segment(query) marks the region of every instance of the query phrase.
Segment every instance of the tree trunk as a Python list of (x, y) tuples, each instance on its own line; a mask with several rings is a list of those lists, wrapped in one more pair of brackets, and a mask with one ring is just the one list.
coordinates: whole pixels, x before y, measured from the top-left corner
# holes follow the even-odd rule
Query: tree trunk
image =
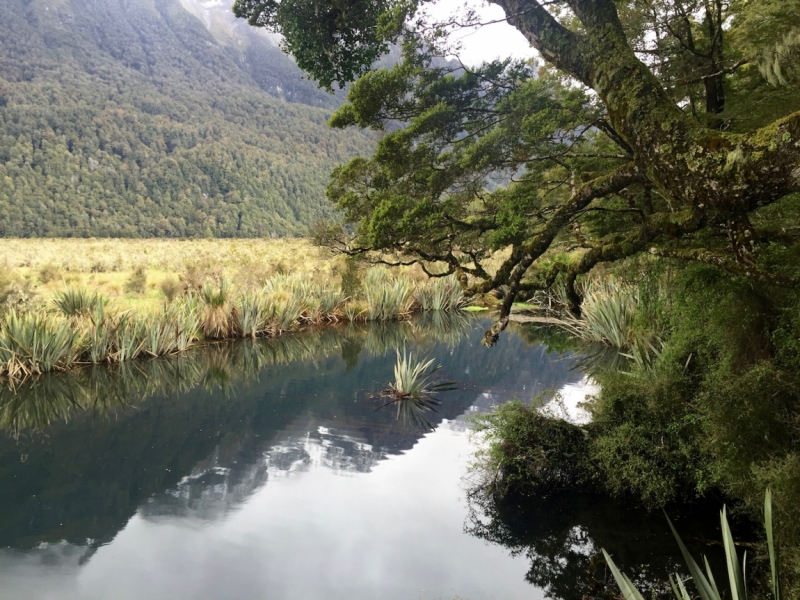
[(739, 224), (748, 211), (800, 189), (800, 113), (796, 113), (749, 134), (727, 134), (701, 125), (675, 105), (652, 72), (637, 58), (628, 43), (612, 0), (567, 0), (568, 4), (584, 27), (585, 33), (577, 34), (565, 29), (535, 0), (491, 0), (505, 9), (510, 23), (520, 30), (548, 61), (596, 91), (607, 108), (611, 125), (634, 151), (634, 160), (654, 186), (678, 204), (699, 211), (719, 221)]

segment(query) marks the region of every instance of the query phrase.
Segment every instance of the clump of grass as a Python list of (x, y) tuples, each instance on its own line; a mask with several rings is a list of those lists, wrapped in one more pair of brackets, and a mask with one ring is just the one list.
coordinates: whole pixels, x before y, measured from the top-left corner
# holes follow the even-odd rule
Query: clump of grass
[(343, 314), (347, 321), (353, 323), (366, 320), (367, 310), (365, 306), (360, 302), (351, 300), (345, 303), (342, 308)]
[(123, 288), (126, 293), (138, 294), (140, 295), (145, 293), (147, 285), (147, 276), (144, 267), (139, 266), (135, 269), (124, 284)]
[(20, 314), (11, 309), (6, 315), (0, 327), (0, 372), (11, 379), (23, 379), (31, 375), (70, 368), (79, 355), (78, 333), (67, 319), (44, 313)]
[(432, 278), (427, 282), (416, 289), (414, 293), (414, 297), (417, 303), (423, 311), (441, 311), (458, 310), (464, 307), (467, 302), (462, 289), (455, 274), (446, 277)]
[(161, 281), (159, 288), (164, 295), (168, 302), (172, 302), (182, 291), (182, 285), (176, 276), (169, 276)]
[(610, 367), (612, 362), (622, 364), (627, 359), (639, 368), (638, 373), (651, 375), (655, 373), (657, 360), (660, 355), (664, 345), (661, 339), (651, 331), (644, 332), (636, 328), (639, 305), (639, 291), (636, 287), (609, 279), (589, 281), (584, 287), (580, 318), (566, 312), (559, 324), (574, 336), (589, 344), (615, 350), (616, 354), (610, 354), (602, 349), (590, 353), (582, 364), (590, 371)]
[(381, 392), (381, 396), (391, 399), (384, 406), (391, 404), (396, 404), (398, 412), (398, 419), (409, 420), (426, 428), (433, 429), (433, 424), (423, 415), (427, 411), (436, 411), (435, 407), (441, 404), (435, 397), (437, 393), (455, 389), (455, 382), (449, 381), (434, 381), (433, 376), (441, 368), (441, 364), (433, 368), (434, 359), (419, 358), (415, 353), (409, 352), (404, 348), (402, 352), (397, 348), (396, 353), (397, 357), (394, 369), (394, 380), (388, 383), (389, 387)]
[(234, 327), (237, 335), (241, 337), (254, 339), (266, 331), (269, 323), (267, 306), (261, 296), (255, 293), (248, 293), (239, 297), (235, 303), (234, 312)]
[(341, 311), (345, 298), (341, 291), (315, 283), (308, 278), (296, 275), (283, 275), (279, 274), (268, 280), (262, 290), (274, 298), (284, 298), (287, 302), (286, 307), (301, 307), (297, 318), (310, 323), (319, 323), (325, 321), (337, 321), (342, 315)]
[(209, 283), (205, 284), (200, 293), (200, 297), (204, 305), (203, 315), (201, 321), (202, 332), (205, 337), (211, 339), (220, 339), (231, 337), (234, 329), (231, 317), (230, 296), (230, 289), (227, 280), (223, 279), (218, 288)]
[(368, 320), (378, 321), (401, 320), (409, 317), (412, 313), (414, 301), (413, 296), (413, 287), (409, 279), (402, 276), (394, 278), (386, 269), (375, 268), (368, 272), (364, 282), (364, 291), (367, 308)]
[(573, 332), (584, 341), (604, 344), (619, 349), (628, 349), (634, 339), (634, 318), (638, 300), (635, 288), (612, 280), (591, 280), (584, 288), (583, 300), (580, 318), (567, 317), (567, 322)]
[(161, 313), (152, 313), (141, 316), (141, 325), (138, 331), (143, 333), (142, 341), (140, 345), (141, 351), (147, 355), (154, 357), (171, 355), (186, 350), (196, 338), (198, 323), (196, 305), (190, 303), (182, 305), (172, 303)]
[(96, 291), (91, 291), (84, 287), (72, 287), (56, 293), (53, 299), (53, 303), (57, 310), (66, 316), (73, 317), (89, 316), (107, 304), (109, 299)]
[(87, 346), (85, 353), (91, 363), (115, 362), (118, 356), (119, 337), (126, 328), (130, 313), (126, 312), (119, 316), (109, 315), (105, 310), (105, 304), (99, 304), (90, 318), (90, 325), (86, 333), (86, 340)]

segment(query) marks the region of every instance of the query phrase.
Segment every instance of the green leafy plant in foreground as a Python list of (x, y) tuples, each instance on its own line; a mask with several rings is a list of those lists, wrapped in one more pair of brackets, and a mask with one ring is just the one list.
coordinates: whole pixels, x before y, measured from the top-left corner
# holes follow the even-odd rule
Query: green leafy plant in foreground
[[(721, 523), (724, 547), (730, 590), (730, 599), (735, 600), (747, 600), (748, 595), (745, 577), (747, 556), (745, 552), (740, 566), (725, 508), (721, 512)], [(720, 592), (709, 565), (708, 560), (704, 558), (706, 575), (687, 550), (671, 521), (667, 520), (677, 541), (701, 600), (722, 600), (723, 596)], [(773, 600), (780, 600), (780, 589), (772, 526), (772, 513), (771, 492), (768, 488), (765, 495), (764, 518), (770, 564), (770, 593)], [(620, 572), (604, 548), (603, 553), (625, 600), (645, 600), (642, 595), (627, 576)], [(676, 574), (674, 578), (670, 575), (670, 584), (677, 600), (692, 600), (693, 596), (688, 591), (685, 584), (688, 580), (683, 580)]]

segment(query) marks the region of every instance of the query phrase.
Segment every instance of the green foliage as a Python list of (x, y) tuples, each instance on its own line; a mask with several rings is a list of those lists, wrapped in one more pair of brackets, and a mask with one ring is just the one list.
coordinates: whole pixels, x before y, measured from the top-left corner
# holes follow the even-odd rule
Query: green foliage
[(410, 281), (403, 276), (393, 277), (388, 270), (376, 268), (369, 271), (364, 281), (364, 294), (367, 307), (367, 315), (369, 320), (385, 321), (406, 318), (412, 312), (413, 294), (413, 287)]
[(142, 267), (138, 267), (129, 277), (125, 283), (123, 288), (126, 293), (138, 294), (140, 295), (146, 293), (147, 283), (147, 277), (146, 270)]
[(63, 291), (56, 292), (53, 299), (53, 303), (58, 311), (69, 317), (87, 316), (96, 312), (108, 303), (108, 298), (97, 292), (84, 287), (71, 287)]
[(416, 288), (414, 296), (416, 301), (420, 306), (423, 311), (444, 311), (457, 310), (463, 308), (467, 301), (464, 295), (463, 290), (455, 274), (447, 277), (437, 278), (431, 278), (423, 285)]
[(587, 429), (591, 436), (590, 455), (603, 474), (604, 488), (613, 495), (632, 498), (651, 508), (661, 507), (677, 499), (690, 499), (704, 494), (711, 484), (711, 455), (701, 446), (703, 418), (693, 408), (684, 404), (686, 395), (691, 393), (691, 388), (683, 382), (661, 375), (655, 377), (633, 378), (617, 371), (595, 375), (602, 387), (600, 395), (589, 407), (593, 420)]
[[(157, 237), (265, 237), (271, 235), (303, 235), (311, 222), (334, 214), (323, 195), (328, 173), (335, 165), (372, 148), (371, 138), (358, 132), (335, 132), (325, 126), (329, 111), (339, 101), (306, 82), (292, 60), (258, 36), (243, 46), (223, 47), (198, 20), (176, 2), (135, 0), (129, 3), (112, 0), (97, 8), (78, 3), (58, 5), (11, 0), (0, 5), (0, 41), (3, 52), (0, 74), (0, 236)], [(286, 102), (271, 93), (298, 103)]]
[(19, 314), (12, 309), (4, 317), (0, 325), (0, 374), (5, 374), (11, 378), (21, 379), (34, 374), (69, 368), (78, 357), (78, 334), (67, 320), (40, 313)]
[(283, 36), (283, 47), (295, 57), (301, 69), (309, 73), (325, 88), (331, 89), (334, 82), (341, 87), (369, 69), (379, 56), (388, 50), (387, 42), (396, 28), (391, 25), (398, 18), (390, 12), (393, 8), (402, 9), (403, 3), (389, 0), (320, 1), (316, 0), (236, 0), (232, 9), (237, 16), (248, 19), (251, 25), (265, 27)]
[[(748, 596), (747, 582), (745, 576), (747, 565), (746, 552), (740, 564), (727, 516), (727, 509), (723, 507), (720, 518), (727, 573), (730, 586), (730, 597), (734, 600), (747, 600)], [(722, 600), (728, 596), (721, 593), (716, 582), (707, 559), (704, 559), (705, 573), (690, 554), (672, 523), (668, 518), (669, 525), (679, 546), (701, 600)], [(767, 489), (764, 501), (764, 521), (768, 547), (771, 578), (769, 589), (772, 600), (780, 600), (780, 588), (775, 550), (773, 540), (771, 491)], [(620, 572), (607, 552), (603, 549), (603, 554), (623, 595), (626, 600), (645, 600), (631, 580), (624, 574)], [(674, 578), (670, 575), (670, 584), (676, 600), (691, 600), (695, 597), (687, 591), (686, 582), (676, 574)]]
[(419, 359), (413, 352), (409, 352), (404, 348), (402, 354), (399, 349), (396, 351), (397, 359), (394, 369), (394, 381), (390, 383), (390, 387), (396, 395), (417, 398), (430, 395), (450, 388), (451, 382), (444, 383), (431, 381), (433, 376), (441, 367), (432, 367), (435, 361), (434, 359)]
[(389, 388), (381, 394), (391, 399), (388, 404), (396, 404), (399, 419), (410, 421), (429, 429), (434, 429), (433, 425), (424, 415), (425, 411), (436, 410), (435, 407), (441, 403), (433, 397), (438, 393), (456, 389), (455, 382), (449, 381), (435, 381), (433, 377), (437, 371), (441, 369), (441, 365), (433, 367), (434, 359), (419, 358), (414, 352), (408, 352), (405, 347), (402, 352), (396, 350), (397, 359), (394, 368), (394, 381), (389, 382)]
[(582, 428), (547, 414), (540, 406), (531, 406), (518, 401), (513, 401), (501, 405), (489, 414), (476, 416), (471, 424), (484, 443), (483, 448), (476, 453), (477, 462), (474, 467), (481, 475), (483, 482), (492, 492), (503, 495), (513, 491), (540, 496), (566, 490), (590, 489), (597, 484), (598, 470), (590, 459), (589, 438)]

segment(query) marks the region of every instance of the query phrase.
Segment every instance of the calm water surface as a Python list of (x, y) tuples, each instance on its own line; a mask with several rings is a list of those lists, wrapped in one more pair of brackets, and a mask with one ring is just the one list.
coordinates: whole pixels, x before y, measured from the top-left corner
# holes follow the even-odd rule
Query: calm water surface
[[(582, 375), (570, 369), (570, 357), (548, 352), (524, 330), (511, 331), (490, 351), (479, 345), (485, 321), (437, 318), (412, 324), (332, 329), (269, 341), (208, 348), (175, 358), (45, 379), (0, 398), (6, 430), (0, 440), (0, 598), (117, 599), (410, 599), (425, 598), (498, 599), (579, 598), (608, 575), (595, 559), (601, 545), (607, 547), (640, 582), (661, 577), (678, 560), (662, 516), (648, 517), (596, 499), (577, 497), (550, 503), (493, 506), (471, 497), (468, 466), (475, 448), (468, 436), (464, 417), (515, 397), (527, 400), (545, 390), (564, 389), (568, 402), (585, 394)], [(461, 389), (441, 395), (440, 411), (426, 416), (437, 425), (431, 433), (397, 419), (393, 407), (376, 410), (383, 403), (373, 397), (392, 376), (395, 348), (405, 343), (428, 353), (443, 365), (443, 376), (458, 381)]]

